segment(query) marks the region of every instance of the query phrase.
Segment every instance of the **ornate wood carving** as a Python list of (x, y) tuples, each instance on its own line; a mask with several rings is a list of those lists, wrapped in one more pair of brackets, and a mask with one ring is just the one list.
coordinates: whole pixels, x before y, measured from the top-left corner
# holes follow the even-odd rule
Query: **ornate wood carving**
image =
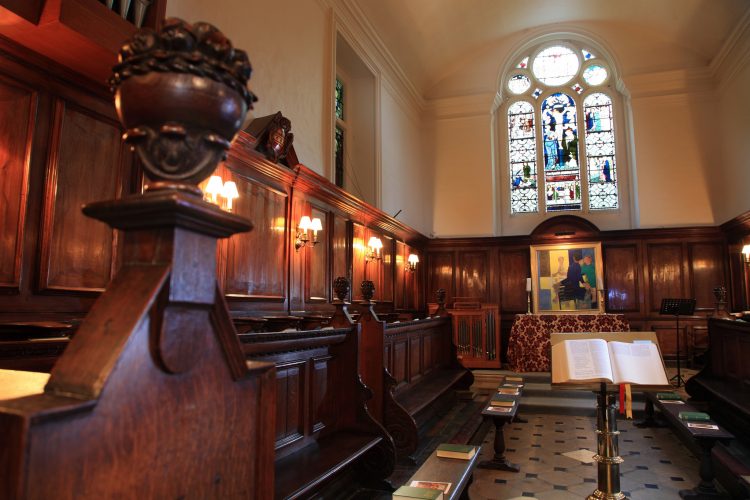
[(254, 119), (245, 129), (244, 131), (256, 139), (256, 150), (264, 154), (267, 159), (275, 163), (280, 163), (288, 167), (293, 168), (299, 164), (293, 145), (294, 134), (291, 131), (292, 125), (290, 120), (282, 115), (280, 111), (274, 114)]
[(415, 421), (409, 413), (394, 399), (393, 394), (398, 381), (384, 368), (385, 391), (384, 394), (384, 415), (385, 427), (393, 439), (396, 451), (397, 457), (405, 457), (410, 455), (415, 452), (418, 446), (418, 429)]

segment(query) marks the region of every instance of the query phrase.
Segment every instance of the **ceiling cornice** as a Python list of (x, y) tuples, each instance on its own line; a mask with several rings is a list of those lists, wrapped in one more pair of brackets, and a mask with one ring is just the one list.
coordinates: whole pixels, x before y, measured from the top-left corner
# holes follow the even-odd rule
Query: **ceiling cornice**
[(750, 63), (750, 10), (748, 10), (738, 23), (735, 28), (712, 60), (709, 65), (712, 74), (717, 81), (720, 90), (733, 78), (735, 74), (743, 68), (746, 64)]
[(424, 110), (425, 101), (419, 91), (389, 50), (359, 5), (357, 0), (317, 0), (329, 6), (346, 29), (360, 41), (370, 57), (375, 60), (383, 76), (402, 104), (412, 107), (420, 114)]

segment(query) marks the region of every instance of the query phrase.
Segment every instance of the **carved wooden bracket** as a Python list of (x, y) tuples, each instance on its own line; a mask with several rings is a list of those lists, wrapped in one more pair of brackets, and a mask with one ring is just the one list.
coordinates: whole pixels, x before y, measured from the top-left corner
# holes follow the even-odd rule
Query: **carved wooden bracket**
[(256, 144), (255, 149), (265, 155), (267, 159), (275, 163), (279, 163), (288, 167), (292, 168), (299, 164), (297, 156), (293, 146), (293, 142), (294, 136), (291, 132), (292, 125), (290, 120), (282, 115), (280, 111), (274, 114), (254, 119), (243, 131), (255, 138)]

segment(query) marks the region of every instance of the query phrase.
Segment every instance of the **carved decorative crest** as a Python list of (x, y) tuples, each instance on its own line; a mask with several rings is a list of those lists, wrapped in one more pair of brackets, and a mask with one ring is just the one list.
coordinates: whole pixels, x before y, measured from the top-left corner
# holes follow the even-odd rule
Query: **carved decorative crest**
[(293, 143), (294, 135), (291, 131), (292, 125), (290, 120), (282, 115), (280, 111), (274, 114), (258, 118), (254, 120), (245, 128), (245, 132), (252, 136), (256, 141), (256, 150), (264, 154), (268, 160), (279, 163), (291, 168), (296, 166), (299, 162), (293, 147)]

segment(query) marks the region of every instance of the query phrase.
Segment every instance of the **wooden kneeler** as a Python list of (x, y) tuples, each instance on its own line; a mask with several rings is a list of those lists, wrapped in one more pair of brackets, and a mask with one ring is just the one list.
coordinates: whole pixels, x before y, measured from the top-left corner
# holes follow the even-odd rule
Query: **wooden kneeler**
[[(216, 280), (216, 240), (251, 228), (251, 223), (203, 201), (196, 184), (209, 175), (222, 156), (254, 98), (245, 86), (250, 73), (248, 59), (211, 26), (168, 20), (160, 34), (139, 34), (123, 48), (113, 81), (120, 118), (151, 182), (145, 194), (85, 206), (84, 213), (123, 231), (122, 269), (96, 302), (56, 365), (42, 394), (0, 401), (0, 498), (269, 498), (273, 497), (275, 405), (274, 369), (272, 364), (246, 361)], [(191, 64), (184, 64), (189, 51)]]

